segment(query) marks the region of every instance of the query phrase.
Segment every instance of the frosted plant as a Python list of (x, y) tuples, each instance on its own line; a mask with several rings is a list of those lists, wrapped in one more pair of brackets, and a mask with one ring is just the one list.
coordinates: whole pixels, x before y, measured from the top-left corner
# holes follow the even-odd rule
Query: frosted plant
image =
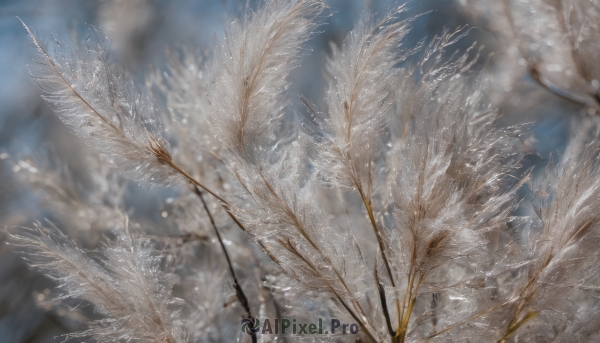
[(33, 230), (22, 228), (11, 235), (13, 243), (26, 249), (30, 265), (42, 269), (58, 282), (58, 286), (64, 293), (61, 297), (85, 300), (93, 304), (99, 313), (103, 314), (106, 318), (92, 322), (89, 329), (73, 336), (94, 336), (97, 342), (112, 342), (120, 340), (146, 342), (185, 342), (186, 338), (183, 323), (179, 320), (176, 307), (181, 305), (180, 300), (172, 297), (170, 291), (176, 279), (174, 275), (161, 272), (159, 268), (160, 261), (147, 241), (143, 239), (136, 239), (131, 236), (125, 222), (125, 227), (121, 227), (115, 243), (106, 247), (102, 253), (106, 260), (96, 261), (55, 228), (44, 228), (38, 223)]
[[(598, 81), (598, 73), (591, 61), (596, 59), (597, 50), (589, 47), (599, 29), (597, 22), (600, 11), (599, 3), (592, 1), (560, 1), (553, 3), (548, 3), (541, 1), (535, 1), (530, 3), (506, 2), (508, 19), (518, 41), (517, 46), (522, 49), (522, 53), (527, 60), (531, 76), (541, 84), (559, 95), (598, 110), (597, 92), (599, 88)], [(536, 13), (532, 16), (520, 16), (524, 13)]]
[(521, 269), (523, 277), (517, 285), (511, 300), (510, 319), (504, 329), (502, 340), (514, 335), (516, 340), (525, 341), (540, 337), (557, 341), (592, 341), (597, 339), (597, 329), (598, 321), (594, 318), (598, 304), (593, 300), (587, 300), (595, 291), (599, 276), (597, 251), (598, 233), (598, 215), (596, 210), (600, 196), (598, 184), (598, 167), (597, 144), (591, 143), (581, 154), (572, 149), (577, 146), (578, 140), (576, 136), (557, 166), (548, 170), (540, 185), (535, 188), (534, 208), (539, 220), (530, 234), (527, 252), (529, 263)]
[(593, 112), (600, 110), (597, 92), (600, 88), (598, 71), (594, 62), (598, 56), (598, 50), (595, 38), (599, 32), (600, 4), (596, 1), (578, 0), (536, 1), (509, 0), (497, 1), (467, 1), (465, 9), (476, 17), (485, 17), (489, 28), (501, 36), (505, 46), (514, 46), (520, 63), (537, 83), (565, 100), (587, 107)]
[(36, 156), (22, 157), (14, 160), (12, 170), (21, 176), (32, 188), (43, 196), (43, 206), (59, 221), (68, 227), (71, 238), (86, 239), (91, 239), (90, 234), (101, 233), (112, 229), (124, 220), (123, 214), (120, 209), (123, 205), (123, 197), (127, 184), (121, 180), (95, 156), (89, 156), (86, 160), (86, 173), (91, 179), (90, 185), (75, 184), (72, 172), (56, 154), (51, 148)]
[[(147, 97), (137, 93), (133, 84), (121, 70), (108, 64), (106, 53), (102, 45), (102, 36), (92, 28), (86, 45), (80, 48), (63, 46), (56, 41), (53, 48), (44, 47), (35, 37), (33, 41), (40, 54), (39, 59), (32, 64), (32, 73), (37, 84), (47, 93), (46, 99), (63, 121), (80, 135), (90, 141), (107, 163), (119, 169), (127, 176), (135, 180), (152, 184), (163, 183), (172, 185), (178, 174), (161, 161), (172, 161), (165, 141), (160, 134), (158, 124), (151, 114), (154, 110)], [(143, 165), (138, 164), (143, 160)]]
[[(299, 65), (303, 49), (329, 11), (322, 0), (265, 0), (257, 10), (232, 23), (222, 41), (208, 57), (182, 49), (180, 54), (169, 52), (165, 71), (155, 66), (143, 90), (138, 90), (127, 74), (109, 62), (106, 39), (92, 26), (81, 45), (58, 42), (44, 43), (26, 26), (38, 54), (30, 70), (59, 119), (95, 150), (93, 179), (111, 185), (83, 199), (68, 175), (22, 159), (16, 163), (32, 187), (44, 191), (54, 215), (65, 225), (79, 224), (105, 234), (109, 242), (88, 254), (58, 228), (9, 229), (10, 241), (24, 253), (30, 264), (48, 274), (63, 293), (58, 299), (74, 298), (93, 304), (102, 318), (88, 321), (89, 329), (68, 335), (75, 338), (90, 337), (96, 341), (169, 342), (259, 341), (280, 340), (400, 342), (441, 341), (566, 341), (575, 335), (582, 341), (593, 340), (597, 302), (596, 214), (598, 205), (596, 151), (585, 147), (598, 133), (575, 139), (557, 167), (549, 167), (546, 178), (540, 182), (526, 165), (528, 125), (501, 126), (501, 113), (486, 103), (489, 77), (477, 70), (483, 48), (476, 44), (458, 47), (471, 30), (463, 26), (411, 44), (407, 43), (415, 18), (401, 5), (380, 19), (366, 14), (340, 46), (333, 44), (325, 66), (327, 85), (322, 107), (299, 95), (307, 119), (290, 110), (295, 98), (290, 90), (292, 70)], [(265, 336), (240, 333), (240, 319), (296, 317), (308, 319), (316, 313), (356, 323), (358, 336)], [(163, 227), (140, 220), (129, 227), (127, 214), (136, 209), (125, 201), (126, 187), (103, 171), (109, 166), (126, 178), (147, 186), (178, 186), (165, 205)], [(593, 108), (594, 95), (587, 89), (550, 84), (551, 63), (522, 50), (540, 85)], [(109, 207), (111, 216), (92, 215)], [(575, 2), (565, 14), (579, 14)], [(524, 197), (528, 181), (534, 196)], [(87, 214), (79, 222), (72, 212)], [(515, 33), (523, 25), (512, 23)], [(528, 208), (535, 218), (525, 217)]]

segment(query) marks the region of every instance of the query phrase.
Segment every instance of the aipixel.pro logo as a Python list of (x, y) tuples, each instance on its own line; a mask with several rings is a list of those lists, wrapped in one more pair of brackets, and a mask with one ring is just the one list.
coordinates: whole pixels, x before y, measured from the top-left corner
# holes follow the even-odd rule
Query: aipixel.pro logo
[(338, 334), (358, 334), (359, 330), (359, 325), (355, 323), (348, 324), (344, 323), (337, 319), (331, 318), (329, 329), (323, 327), (323, 319), (320, 317), (316, 323), (297, 323), (297, 319), (276, 319), (272, 320), (268, 318), (261, 320), (250, 317), (242, 319), (241, 326), (241, 331), (249, 335), (262, 334), (277, 335), (279, 334), (284, 335), (288, 334), (297, 335), (321, 335), (336, 334), (336, 329)]

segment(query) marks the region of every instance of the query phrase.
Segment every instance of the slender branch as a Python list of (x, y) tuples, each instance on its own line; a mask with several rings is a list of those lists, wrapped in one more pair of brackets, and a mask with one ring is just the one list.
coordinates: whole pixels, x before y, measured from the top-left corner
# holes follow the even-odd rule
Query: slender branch
[(333, 293), (344, 307), (349, 313), (365, 331), (368, 336), (373, 343), (378, 342), (364, 324), (349, 306), (348, 306), (334, 286), (328, 282), (327, 278), (323, 275), (319, 269), (304, 256), (298, 250), (288, 238), (287, 242), (281, 239), (278, 239), (279, 243), (290, 252), (298, 257), (323, 280), (327, 286)]
[(495, 310), (514, 302), (514, 300), (510, 300), (508, 301), (490, 308), (476, 314), (463, 321), (456, 324), (450, 326), (427, 337), (427, 339), (430, 339), (440, 335), (448, 331), (467, 323), (474, 319), (482, 316)]
[[(231, 275), (234, 281), (233, 285), (236, 293), (236, 296), (241, 304), (247, 312), (248, 317), (252, 316), (248, 300), (238, 280), (229, 255), (225, 246), (222, 238), (213, 218), (205, 201), (199, 187), (194, 187), (195, 194), (199, 197), (207, 214), (211, 224), (225, 256), (229, 269)], [(253, 343), (256, 343), (257, 341), (256, 335), (251, 335)]]
[(375, 232), (379, 247), (381, 251), (384, 263), (385, 266), (391, 281), (392, 286), (395, 287), (395, 281), (391, 269), (387, 256), (385, 252), (386, 250), (384, 244), (383, 239), (376, 223), (373, 211), (372, 206), (371, 200), (366, 198), (366, 196), (362, 190), (362, 187), (357, 183), (355, 183), (358, 188), (359, 193), (367, 211), (369, 218), (371, 224)]
[[(395, 337), (398, 343), (403, 343), (405, 340), (406, 334), (411, 313), (412, 309), (414, 303), (412, 293), (413, 295), (414, 277), (413, 269), (412, 266), (409, 273), (408, 282), (404, 297), (403, 298), (403, 303), (402, 312), (399, 312), (398, 318), (399, 326), (396, 332)], [(414, 262), (411, 259), (411, 267)]]
[[(191, 182), (195, 185), (194, 190), (196, 194), (200, 197), (206, 209), (210, 216), (210, 213), (206, 207), (199, 188), (204, 190), (216, 198), (228, 214), (243, 231), (247, 232), (247, 230), (235, 216), (231, 211), (231, 206), (227, 201), (220, 197), (196, 180), (186, 172), (181, 169), (171, 161), (163, 161), (163, 163), (167, 163), (187, 178)], [(317, 248), (315, 244), (306, 234), (302, 228), (301, 232), (313, 246), (330, 265), (336, 273), (338, 277), (348, 292), (349, 289), (344, 280), (328, 258)], [(257, 242), (267, 254), (279, 267), (284, 269), (279, 261), (271, 252), (268, 246), (259, 240)], [(234, 273), (225, 248), (220, 238), (220, 236), (211, 216), (210, 219), (214, 227), (227, 258), (230, 265), (230, 270), (233, 276)], [(346, 303), (341, 300), (341, 297), (340, 300), (347, 311), (362, 325), (362, 323)], [(373, 342), (376, 342), (371, 333), (365, 328), (366, 332)], [(265, 178), (264, 180), (268, 186), (270, 186)], [(250, 314), (249, 307), (246, 311)], [(303, 228), (298, 221), (299, 227)], [(361, 307), (358, 308), (364, 313)], [(274, 191), (271, 187), (271, 191), (274, 192)], [(237, 286), (237, 280), (235, 280), (236, 284)]]
[(201, 192), (198, 187), (194, 187), (195, 193), (201, 201), (204, 209), (206, 212), (222, 249), (227, 262), (230, 273), (234, 281), (234, 287), (236, 291), (236, 294), (240, 302), (250, 317), (251, 313), (248, 301), (243, 291), (239, 285), (239, 282), (232, 264), (231, 259), (223, 242), (222, 238), (218, 229), (210, 212)]
[[(334, 265), (330, 258), (326, 255), (322, 251), (310, 236), (304, 225), (296, 215), (296, 214), (279, 195), (271, 183), (269, 182), (260, 169), (259, 170), (259, 174), (270, 193), (280, 204), (283, 210), (294, 223), (299, 232), (310, 244), (314, 249), (335, 273), (343, 286), (349, 294), (352, 294), (349, 287), (338, 269)], [(365, 312), (360, 303), (354, 302), (354, 306), (359, 310), (367, 320), (367, 324), (374, 327), (369, 321)], [(240, 180), (243, 186), (247, 189), (242, 180)]]
[[(359, 192), (364, 205), (367, 211), (368, 215), (376, 236), (379, 248), (380, 249), (386, 270), (390, 278), (391, 284), (394, 289), (396, 289), (396, 285), (386, 253), (386, 250), (384, 250), (384, 246), (383, 239), (376, 223), (372, 208), (372, 204), (370, 200), (366, 199), (365, 195), (361, 187), (358, 187)], [(384, 305), (386, 309), (384, 313), (386, 317), (386, 321), (391, 321), (389, 311), (387, 311), (387, 301), (386, 297), (385, 292), (380, 292), (380, 296), (382, 303), (382, 309)], [(400, 315), (400, 302), (398, 298), (396, 301), (396, 307), (398, 315)], [(376, 275), (379, 277), (378, 272)], [(357, 186), (359, 186), (357, 182)], [(390, 325), (391, 328), (391, 322)]]
[(378, 289), (379, 294), (383, 312), (386, 319), (386, 323), (390, 336), (394, 337), (395, 333), (395, 331), (391, 323), (391, 317), (389, 313), (385, 292), (385, 290), (383, 286), (383, 284), (380, 279), (380, 276), (377, 270), (377, 267), (375, 267), (375, 278), (377, 283)]
[(539, 314), (535, 311), (531, 311), (520, 321), (513, 325), (507, 332), (497, 343), (504, 343), (507, 338), (520, 327), (530, 320), (534, 318)]

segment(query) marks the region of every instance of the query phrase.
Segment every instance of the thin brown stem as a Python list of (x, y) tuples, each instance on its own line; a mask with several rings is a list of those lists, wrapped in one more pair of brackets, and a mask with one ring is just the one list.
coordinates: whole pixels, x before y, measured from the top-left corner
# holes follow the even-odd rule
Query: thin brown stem
[(340, 302), (358, 324), (363, 327), (364, 330), (372, 342), (376, 343), (377, 341), (371, 333), (359, 318), (343, 299), (339, 293), (333, 285), (329, 283), (327, 279), (315, 265), (302, 255), (290, 240), (285, 241), (279, 238), (279, 243), (285, 248), (299, 258), (324, 281), (327, 286), (333, 293)]
[(456, 324), (450, 326), (427, 337), (429, 339), (433, 338), (442, 334), (448, 331), (465, 324), (471, 321), (472, 320), (482, 316), (514, 302), (515, 301), (512, 300), (508, 301), (490, 308), (476, 314), (463, 321)]
[(205, 186), (195, 179), (190, 175), (179, 167), (172, 161), (160, 161), (167, 164), (182, 175), (192, 183), (196, 186), (200, 188), (208, 193), (217, 199), (225, 211), (229, 216), (238, 226), (243, 232), (249, 232), (246, 228), (232, 212), (233, 206), (227, 201)]
[[(390, 281), (393, 288), (396, 289), (396, 285), (387, 256), (386, 251), (384, 247), (383, 239), (379, 230), (373, 213), (371, 201), (367, 199), (364, 193), (360, 187), (358, 189), (368, 214), (370, 222), (374, 230), (377, 239), (378, 245), (382, 255), (382, 259), (386, 268), (386, 270), (390, 278)], [(380, 297), (382, 304), (382, 308), (385, 306), (386, 311), (383, 312), (386, 318), (386, 321), (390, 321), (389, 327), (391, 327), (391, 319), (389, 312), (387, 309), (387, 301), (386, 297), (385, 292), (380, 292)], [(398, 315), (400, 315), (400, 303), (399, 299), (396, 299), (396, 307)], [(392, 332), (394, 331), (392, 328)]]
[(508, 337), (524, 324), (538, 315), (538, 312), (534, 311), (531, 311), (521, 320), (513, 325), (507, 332), (497, 343), (504, 343)]
[[(404, 343), (408, 326), (409, 321), (414, 303), (416, 299), (416, 296), (413, 296), (413, 289), (414, 285), (415, 273), (416, 273), (412, 267), (409, 273), (409, 278), (405, 295), (403, 298), (403, 306), (400, 313), (398, 317), (399, 322), (399, 326), (396, 332), (395, 337), (398, 343)], [(413, 265), (413, 261), (411, 259), (411, 266)], [(416, 288), (414, 292), (416, 294)]]
[[(184, 176), (198, 188), (194, 187), (196, 192), (199, 187), (216, 198), (227, 213), (232, 219), (243, 231), (247, 232), (247, 230), (235, 215), (231, 211), (232, 205), (205, 186), (193, 178), (191, 175), (180, 168), (172, 161), (162, 161), (170, 166), (182, 175)], [(268, 246), (259, 240), (257, 242), (274, 262), (281, 268), (281, 264), (275, 256), (271, 252)], [(317, 248), (315, 243), (310, 238), (307, 234), (304, 229), (300, 230), (303, 235), (321, 255), (333, 267), (331, 261)], [(336, 268), (333, 268), (342, 283), (348, 291), (350, 290)], [(345, 302), (343, 303), (344, 307), (349, 311), (354, 318), (358, 321), (358, 318)], [(270, 186), (263, 177), (271, 192), (276, 193)], [(294, 217), (296, 223), (302, 228), (298, 219)], [(371, 333), (367, 331), (368, 335), (372, 338)], [(364, 312), (359, 305), (359, 309), (364, 313)], [(377, 341), (373, 338), (373, 342)]]
[[(311, 237), (307, 230), (296, 214), (280, 196), (259, 168), (259, 174), (261, 177), (270, 194), (277, 200), (284, 212), (294, 224), (298, 231), (308, 242), (312, 247), (329, 266), (335, 273), (337, 277), (348, 293), (352, 294), (346, 282), (340, 272), (334, 265), (330, 258), (326, 255), (322, 251)], [(360, 304), (354, 301), (354, 305), (367, 319), (368, 325), (373, 326), (369, 321), (367, 316), (364, 310)], [(242, 180), (239, 181), (243, 184)]]
[(417, 257), (417, 244), (414, 238), (418, 236), (417, 229), (417, 223), (425, 217), (426, 210), (422, 203), (423, 190), (427, 168), (427, 162), (429, 154), (429, 142), (427, 139), (424, 148), (424, 156), (422, 160), (421, 170), (419, 174), (419, 178), (417, 186), (417, 192), (415, 197), (415, 201), (417, 209), (416, 214), (412, 219), (410, 225), (410, 229), (413, 243), (408, 275), (408, 282), (403, 301), (403, 306), (398, 316), (399, 326), (396, 332), (397, 343), (404, 343), (406, 336), (411, 315), (419, 288), (425, 276), (421, 273), (416, 286), (415, 282), (418, 272), (416, 263)]

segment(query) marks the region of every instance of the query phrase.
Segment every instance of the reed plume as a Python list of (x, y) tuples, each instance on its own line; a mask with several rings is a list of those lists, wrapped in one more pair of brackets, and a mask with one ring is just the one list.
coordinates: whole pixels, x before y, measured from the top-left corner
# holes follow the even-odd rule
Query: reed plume
[[(43, 42), (25, 25), (37, 54), (30, 71), (44, 98), (64, 124), (94, 150), (85, 171), (94, 181), (87, 191), (73, 181), (71, 170), (32, 157), (10, 158), (13, 170), (45, 197), (44, 205), (65, 228), (8, 228), (11, 243), (33, 267), (48, 275), (62, 293), (56, 300), (76, 299), (93, 305), (101, 319), (87, 319), (87, 329), (66, 336), (105, 342), (194, 342), (279, 340), (262, 332), (247, 336), (255, 318), (309, 318), (316, 313), (354, 323), (360, 330), (350, 340), (375, 342), (540, 341), (594, 341), (598, 308), (597, 211), (598, 207), (597, 122), (588, 118), (587, 131), (573, 136), (559, 163), (549, 165), (542, 178), (530, 161), (539, 157), (531, 145), (531, 123), (506, 124), (501, 110), (489, 104), (492, 82), (483, 46), (470, 41), (471, 27), (463, 26), (411, 43), (415, 22), (426, 14), (412, 15), (408, 6), (395, 6), (384, 16), (367, 14), (339, 45), (332, 43), (324, 68), (326, 83), (323, 99), (311, 99), (291, 91), (293, 70), (298, 67), (308, 42), (331, 13), (323, 0), (268, 0), (230, 25), (225, 36), (210, 53), (169, 52), (166, 66), (153, 66), (145, 88), (138, 88), (124, 71), (110, 62), (107, 40), (91, 26), (82, 43)], [(593, 49), (583, 46), (595, 30), (595, 10), (584, 13), (581, 1), (535, 2), (504, 1), (501, 5), (482, 2), (471, 10), (486, 8), (504, 13), (494, 27), (503, 26), (537, 84), (593, 113), (598, 108)], [(127, 179), (148, 186), (174, 187), (154, 222), (135, 217), (136, 208), (127, 201), (128, 184), (107, 168)], [(349, 341), (345, 333), (310, 337), (282, 336), (283, 340)], [(97, 233), (94, 241), (84, 239), (89, 231)]]

